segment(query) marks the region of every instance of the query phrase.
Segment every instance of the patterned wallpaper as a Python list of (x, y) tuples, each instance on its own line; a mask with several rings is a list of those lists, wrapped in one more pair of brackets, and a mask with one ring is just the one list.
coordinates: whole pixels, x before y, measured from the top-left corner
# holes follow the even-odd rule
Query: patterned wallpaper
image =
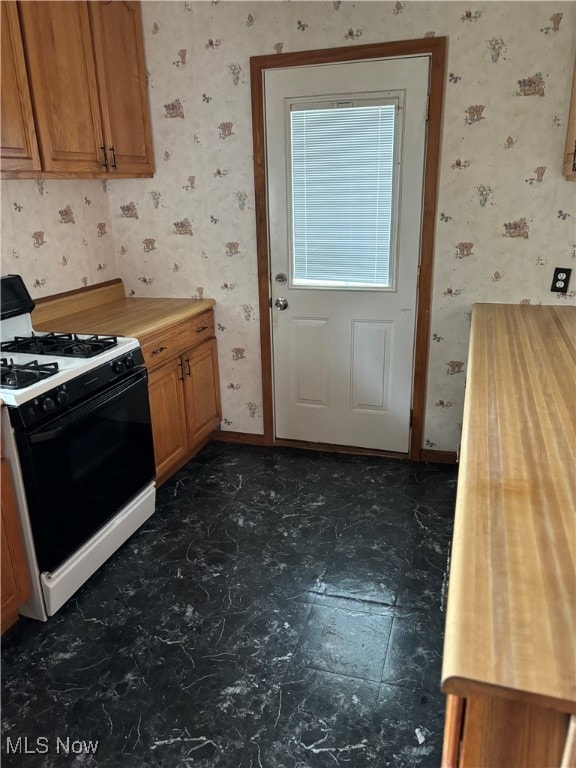
[(117, 277), (117, 269), (111, 222), (109, 197), (106, 190), (107, 185), (100, 181), (80, 181), (12, 180), (0, 182), (2, 238), (1, 242), (2, 274), (13, 273), (21, 274), (32, 296), (38, 297), (97, 283)]
[(261, 390), (249, 72), (249, 56), (431, 36), (448, 36), (448, 60), (435, 258), (431, 343), (425, 435), (426, 447), (453, 451), (459, 441), (471, 306), (475, 301), (576, 304), (576, 275), (567, 296), (549, 293), (553, 266), (576, 266), (576, 185), (563, 180), (561, 168), (576, 40), (576, 4), (560, 2), (249, 2), (144, 2), (143, 13), (157, 172), (153, 180), (2, 182), (3, 272), (20, 271), (36, 297), (121, 275), (130, 293), (140, 296), (215, 297), (225, 429), (262, 433)]

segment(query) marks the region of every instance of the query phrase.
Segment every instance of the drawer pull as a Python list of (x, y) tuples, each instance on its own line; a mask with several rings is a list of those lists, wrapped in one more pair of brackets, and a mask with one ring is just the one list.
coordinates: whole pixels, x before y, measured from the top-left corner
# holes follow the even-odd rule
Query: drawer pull
[(159, 354), (167, 349), (167, 347), (165, 346), (160, 346), (160, 347), (152, 351), (151, 354), (153, 356)]
[(209, 326), (203, 325), (205, 326), (198, 326), (196, 330), (197, 333), (200, 333), (208, 329)]

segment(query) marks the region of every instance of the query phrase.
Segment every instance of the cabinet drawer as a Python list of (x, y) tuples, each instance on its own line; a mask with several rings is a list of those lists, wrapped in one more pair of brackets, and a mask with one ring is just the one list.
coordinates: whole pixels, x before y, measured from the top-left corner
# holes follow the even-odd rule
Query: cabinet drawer
[(190, 323), (192, 334), (192, 345), (199, 344), (215, 335), (214, 324), (214, 315), (213, 310), (209, 310), (193, 319)]
[(145, 364), (150, 370), (178, 355), (190, 344), (188, 336), (189, 332), (188, 324), (180, 324), (169, 329), (141, 339), (141, 343)]
[(167, 330), (156, 333), (141, 340), (142, 349), (146, 366), (151, 370), (166, 361), (181, 354), (186, 350), (200, 343), (214, 335), (214, 322), (213, 311), (210, 310), (185, 322), (171, 327)]

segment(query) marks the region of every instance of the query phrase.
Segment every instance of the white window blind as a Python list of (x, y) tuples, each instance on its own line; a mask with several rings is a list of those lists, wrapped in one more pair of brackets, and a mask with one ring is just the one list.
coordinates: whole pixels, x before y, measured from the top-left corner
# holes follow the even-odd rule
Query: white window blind
[(389, 288), (392, 280), (393, 205), (396, 103), (380, 105), (306, 109), (293, 107), (291, 113), (292, 278), (293, 285), (342, 288), (358, 287)]

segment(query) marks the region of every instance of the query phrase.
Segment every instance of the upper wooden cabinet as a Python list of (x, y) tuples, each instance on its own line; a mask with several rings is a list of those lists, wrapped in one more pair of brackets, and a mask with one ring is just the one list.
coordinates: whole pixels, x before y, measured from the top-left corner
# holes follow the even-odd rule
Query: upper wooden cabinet
[[(139, 3), (103, 0), (99, 2), (16, 2), (41, 160), (41, 174), (28, 172), (29, 167), (4, 164), (4, 149), (2, 168), (4, 178), (37, 176), (102, 178), (152, 176), (154, 169)], [(6, 114), (4, 104), (15, 102), (14, 81), (5, 79), (3, 50), (2, 95), (3, 120)]]
[(0, 161), (2, 170), (16, 170), (39, 171), (41, 167), (33, 115), (32, 106), (17, 9), (15, 2), (1, 2), (1, 121), (0, 125), (1, 135)]
[(119, 172), (134, 174), (154, 173), (146, 72), (142, 35), (139, 3), (111, 1), (107, 2), (88, 2), (89, 6), (104, 136), (108, 152), (108, 163)]

